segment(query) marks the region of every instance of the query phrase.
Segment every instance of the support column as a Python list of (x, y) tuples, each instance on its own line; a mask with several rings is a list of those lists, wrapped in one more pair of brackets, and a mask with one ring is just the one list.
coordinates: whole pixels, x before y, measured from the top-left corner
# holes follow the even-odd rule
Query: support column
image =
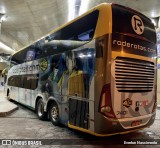
[(159, 108), (160, 106), (160, 28), (158, 28), (157, 31), (157, 55), (158, 53), (157, 58), (157, 98)]

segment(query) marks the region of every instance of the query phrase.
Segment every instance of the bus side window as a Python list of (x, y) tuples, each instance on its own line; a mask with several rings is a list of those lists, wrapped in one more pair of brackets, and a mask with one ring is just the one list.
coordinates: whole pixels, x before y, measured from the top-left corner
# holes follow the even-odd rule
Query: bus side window
[(31, 88), (31, 84), (30, 79), (29, 77), (25, 76), (23, 80), (23, 87), (27, 89), (30, 89)]
[(31, 85), (31, 88), (29, 89), (34, 90), (37, 88), (38, 84), (38, 75), (34, 75), (32, 79), (30, 79), (31, 83), (30, 81)]
[(12, 86), (13, 84), (13, 77), (11, 77), (13, 76), (9, 77), (8, 81), (8, 85)]
[(96, 58), (100, 58), (103, 57), (103, 52), (104, 44), (104, 40), (98, 40), (96, 43)]

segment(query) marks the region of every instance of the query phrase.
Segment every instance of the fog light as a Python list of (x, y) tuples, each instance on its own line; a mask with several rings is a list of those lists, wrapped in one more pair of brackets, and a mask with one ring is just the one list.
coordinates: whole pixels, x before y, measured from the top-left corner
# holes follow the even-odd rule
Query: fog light
[(102, 107), (101, 110), (102, 113), (108, 112), (108, 114), (111, 110), (111, 107), (109, 106), (104, 106), (106, 107)]

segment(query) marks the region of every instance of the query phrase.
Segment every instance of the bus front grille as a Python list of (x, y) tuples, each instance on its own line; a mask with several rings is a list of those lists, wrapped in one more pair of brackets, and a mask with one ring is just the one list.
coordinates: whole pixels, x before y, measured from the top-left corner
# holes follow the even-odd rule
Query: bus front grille
[(119, 92), (136, 92), (134, 93), (141, 92), (147, 92), (152, 91), (154, 82), (154, 63), (152, 62), (141, 60), (129, 58), (119, 57), (117, 57), (115, 61), (115, 75), (116, 87)]

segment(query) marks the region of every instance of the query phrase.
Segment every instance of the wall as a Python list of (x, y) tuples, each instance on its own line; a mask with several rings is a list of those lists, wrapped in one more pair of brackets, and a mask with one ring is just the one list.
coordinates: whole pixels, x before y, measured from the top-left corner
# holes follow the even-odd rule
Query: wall
[(158, 106), (160, 106), (160, 28), (158, 28), (157, 31), (157, 47), (158, 53), (157, 62), (158, 66), (157, 73), (157, 94)]

